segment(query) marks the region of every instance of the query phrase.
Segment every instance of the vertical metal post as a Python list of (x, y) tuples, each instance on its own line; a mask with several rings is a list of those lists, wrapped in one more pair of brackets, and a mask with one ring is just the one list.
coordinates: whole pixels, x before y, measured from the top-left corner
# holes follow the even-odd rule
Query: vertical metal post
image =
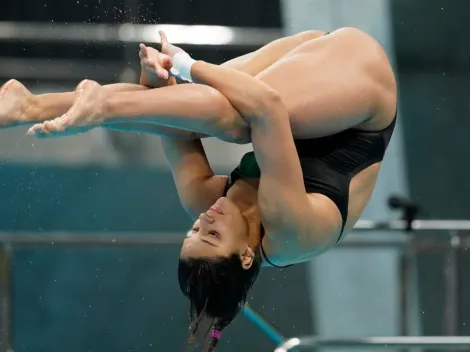
[(9, 280), (10, 272), (9, 268), (10, 260), (9, 256), (10, 252), (8, 247), (0, 244), (0, 352), (6, 352), (10, 351), (10, 320), (9, 313), (10, 309), (9, 304), (9, 291), (10, 293)]
[(459, 251), (460, 239), (459, 232), (455, 230), (449, 232), (450, 247), (445, 262), (445, 302), (444, 323), (445, 335), (454, 336), (458, 335), (459, 317), (459, 300), (460, 296), (459, 273)]
[(409, 274), (409, 249), (405, 248), (403, 252), (400, 253), (400, 259), (399, 266), (400, 264), (399, 277), (399, 288), (400, 310), (400, 320), (399, 333), (404, 336), (408, 335), (408, 327), (409, 305), (408, 299), (409, 295), (409, 282), (408, 278)]
[[(415, 260), (416, 252), (414, 249), (406, 247), (401, 254), (400, 259), (399, 283), (400, 287), (399, 295), (400, 301), (400, 312), (399, 333), (403, 336), (409, 336), (413, 334), (412, 330), (414, 325), (413, 318), (415, 315), (413, 310), (415, 309), (416, 282), (415, 277), (416, 274), (415, 269)], [(421, 349), (404, 349), (400, 351), (414, 352), (421, 351)]]
[[(419, 334), (418, 330), (416, 314), (420, 314), (416, 311), (419, 310), (417, 274), (416, 258), (417, 254), (417, 249), (412, 247), (406, 247), (400, 259), (400, 264), (401, 273), (400, 271), (401, 287), (401, 309), (400, 334), (403, 336), (414, 336)], [(411, 348), (402, 349), (403, 352), (421, 352), (422, 348), (417, 347)]]
[[(399, 327), (399, 334), (405, 336), (407, 335), (408, 327), (408, 311), (409, 307), (408, 300), (408, 291), (409, 291), (407, 274), (408, 270), (408, 248), (406, 248), (400, 253), (399, 262), (399, 277), (398, 290), (400, 306)], [(406, 352), (406, 350), (400, 349), (401, 352)]]

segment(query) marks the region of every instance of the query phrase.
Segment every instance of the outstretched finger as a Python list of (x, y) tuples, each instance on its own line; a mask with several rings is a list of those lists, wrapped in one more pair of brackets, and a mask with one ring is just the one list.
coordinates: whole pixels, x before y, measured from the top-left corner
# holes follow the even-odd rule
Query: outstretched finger
[(162, 52), (164, 47), (165, 48), (167, 47), (169, 43), (166, 35), (164, 31), (160, 29), (159, 34), (161, 38)]
[(142, 59), (147, 58), (148, 56), (148, 52), (147, 48), (144, 44), (140, 44), (139, 47), (139, 58)]

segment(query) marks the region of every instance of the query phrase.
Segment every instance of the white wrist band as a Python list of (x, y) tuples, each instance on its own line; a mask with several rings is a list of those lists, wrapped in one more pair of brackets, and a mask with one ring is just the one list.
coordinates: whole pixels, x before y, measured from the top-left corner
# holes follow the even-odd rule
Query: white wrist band
[(173, 66), (171, 70), (170, 70), (172, 75), (186, 81), (193, 82), (191, 75), (191, 69), (192, 65), (197, 61), (193, 59), (185, 52), (179, 52), (173, 56)]

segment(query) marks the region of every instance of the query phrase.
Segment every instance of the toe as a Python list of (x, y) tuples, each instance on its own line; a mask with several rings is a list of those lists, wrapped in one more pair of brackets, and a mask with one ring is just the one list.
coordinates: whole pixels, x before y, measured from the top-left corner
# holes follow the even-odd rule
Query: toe
[(63, 132), (65, 128), (63, 124), (60, 120), (60, 119), (61, 118), (50, 121), (46, 121), (44, 125), (45, 129), (48, 132), (53, 134), (54, 133), (58, 133)]
[(40, 131), (42, 127), (42, 124), (36, 124), (34, 125), (30, 128), (29, 129), (27, 133), (29, 135), (37, 134), (35, 133), (39, 131)]

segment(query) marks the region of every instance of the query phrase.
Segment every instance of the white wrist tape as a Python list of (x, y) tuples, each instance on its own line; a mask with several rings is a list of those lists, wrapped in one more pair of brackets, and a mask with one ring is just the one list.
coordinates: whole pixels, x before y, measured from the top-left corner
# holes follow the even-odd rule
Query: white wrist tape
[(186, 81), (193, 82), (191, 75), (191, 69), (192, 65), (197, 61), (193, 59), (185, 52), (179, 52), (173, 56), (173, 66), (170, 71), (172, 75)]

